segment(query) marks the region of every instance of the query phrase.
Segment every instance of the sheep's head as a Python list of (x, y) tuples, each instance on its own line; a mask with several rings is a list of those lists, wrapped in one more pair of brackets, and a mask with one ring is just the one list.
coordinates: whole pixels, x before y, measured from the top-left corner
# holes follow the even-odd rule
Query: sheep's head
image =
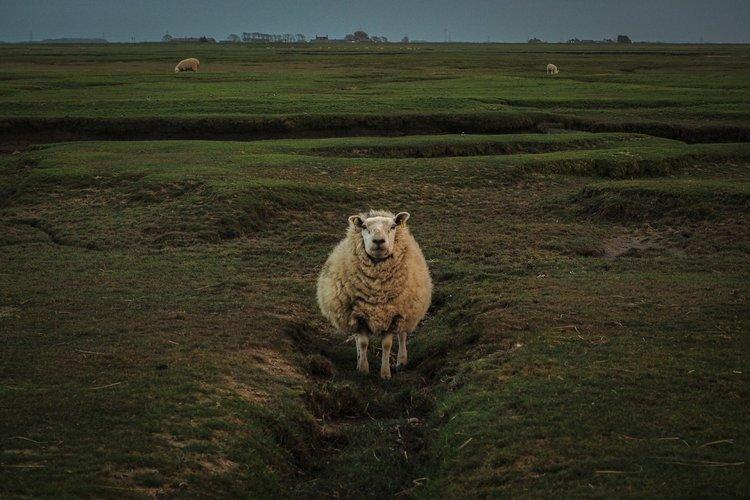
[(363, 240), (363, 246), (365, 251), (372, 259), (379, 260), (386, 259), (392, 254), (396, 238), (397, 230), (399, 226), (404, 224), (410, 215), (406, 212), (400, 212), (395, 216), (386, 212), (371, 212), (368, 214), (363, 214), (353, 215), (349, 217), (349, 223)]
[(180, 71), (179, 65), (177, 66), (176, 66), (174, 71), (176, 72), (174, 73), (179, 73)]

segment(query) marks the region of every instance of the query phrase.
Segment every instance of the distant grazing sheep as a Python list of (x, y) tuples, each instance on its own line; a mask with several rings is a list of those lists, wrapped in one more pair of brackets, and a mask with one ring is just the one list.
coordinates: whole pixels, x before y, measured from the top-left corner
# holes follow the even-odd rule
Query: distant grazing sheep
[(340, 331), (355, 335), (357, 352), (357, 371), (369, 374), (367, 354), (370, 335), (383, 335), (380, 377), (386, 379), (391, 379), (390, 354), (394, 332), (398, 338), (397, 370), (407, 364), (406, 340), (426, 314), (431, 301), (432, 283), (422, 251), (406, 226), (409, 214), (404, 211), (394, 216), (391, 212), (372, 210), (366, 213), (351, 216), (345, 238), (335, 247), (322, 268), (317, 285), (317, 301), (322, 314)]
[(548, 64), (546, 70), (548, 75), (555, 75), (559, 73), (559, 71), (556, 65), (552, 64)]
[(199, 72), (198, 71), (200, 64), (199, 60), (195, 58), (189, 58), (181, 61), (176, 65), (175, 69), (175, 73), (187, 71)]

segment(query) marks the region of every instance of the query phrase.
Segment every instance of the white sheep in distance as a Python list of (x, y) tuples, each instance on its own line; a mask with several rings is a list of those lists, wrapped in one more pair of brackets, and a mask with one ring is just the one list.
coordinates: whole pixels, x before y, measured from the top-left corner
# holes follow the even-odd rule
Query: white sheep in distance
[(199, 72), (198, 71), (200, 64), (199, 60), (195, 58), (188, 58), (179, 62), (175, 67), (175, 73), (187, 71)]
[(409, 214), (403, 211), (394, 216), (391, 212), (370, 210), (370, 212), (350, 216), (346, 237), (335, 247), (322, 268), (317, 285), (317, 300), (321, 312), (338, 331), (355, 335), (357, 354), (357, 371), (369, 374), (367, 352), (370, 335), (383, 335), (380, 376), (384, 379), (391, 379), (390, 354), (394, 332), (398, 338), (397, 370), (407, 364), (406, 336), (413, 332), (428, 310), (431, 301), (432, 283), (425, 259), (419, 246), (406, 226)]
[(559, 73), (559, 71), (556, 65), (549, 63), (546, 68), (547, 75), (555, 75)]

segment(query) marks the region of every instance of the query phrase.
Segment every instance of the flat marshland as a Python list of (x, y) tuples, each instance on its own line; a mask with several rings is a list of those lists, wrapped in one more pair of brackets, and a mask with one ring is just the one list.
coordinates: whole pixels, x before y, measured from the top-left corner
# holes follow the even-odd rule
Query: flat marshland
[[(146, 496), (351, 497), (622, 496), (745, 496), (750, 490), (750, 303), (750, 49), (744, 46), (600, 45), (323, 44), (302, 46), (125, 44), (105, 46), (0, 45), (0, 449), (0, 496)], [(355, 373), (355, 346), (322, 320), (315, 304), (315, 279), (329, 251), (344, 234), (347, 216), (370, 207), (411, 212), (409, 224), (430, 265), (436, 290), (428, 317), (410, 339), (410, 367), (387, 382)], [(201, 59), (201, 73), (174, 75), (173, 65), (185, 56)], [(554, 78), (543, 73), (549, 61), (561, 68)]]

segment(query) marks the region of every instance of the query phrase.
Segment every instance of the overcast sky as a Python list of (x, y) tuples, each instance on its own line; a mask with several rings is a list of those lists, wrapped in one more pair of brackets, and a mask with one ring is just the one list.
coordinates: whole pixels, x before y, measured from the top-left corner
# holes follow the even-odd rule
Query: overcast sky
[(340, 0), (0, 0), (0, 41), (27, 41), (33, 32), (33, 40), (63, 37), (103, 37), (111, 41), (158, 40), (167, 32), (174, 36), (212, 36), (220, 40), (232, 33), (257, 31), (271, 33), (302, 33), (309, 37), (319, 34), (337, 38), (358, 29), (396, 41), (406, 35), (413, 39), (444, 41), (447, 32), (453, 41), (519, 42), (534, 36), (550, 41), (563, 41), (573, 37), (584, 39), (600, 39), (625, 34), (638, 41), (697, 42), (750, 42), (750, 0), (394, 0), (346, 1)]

